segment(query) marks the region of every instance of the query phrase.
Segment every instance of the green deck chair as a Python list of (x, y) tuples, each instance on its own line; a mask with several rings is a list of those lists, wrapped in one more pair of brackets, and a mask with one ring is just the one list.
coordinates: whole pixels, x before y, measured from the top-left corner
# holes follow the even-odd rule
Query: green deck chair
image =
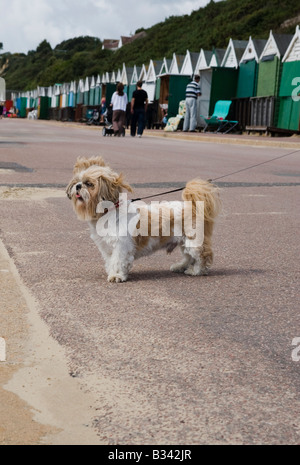
[(216, 129), (215, 132), (222, 133), (226, 134), (233, 130), (233, 128), (238, 125), (238, 121), (234, 121), (226, 119), (228, 115), (232, 101), (226, 100), (220, 100), (216, 102), (214, 110), (213, 115), (209, 117), (205, 117), (201, 115), (204, 118), (206, 125), (203, 132), (206, 132), (208, 128), (212, 127), (212, 128)]

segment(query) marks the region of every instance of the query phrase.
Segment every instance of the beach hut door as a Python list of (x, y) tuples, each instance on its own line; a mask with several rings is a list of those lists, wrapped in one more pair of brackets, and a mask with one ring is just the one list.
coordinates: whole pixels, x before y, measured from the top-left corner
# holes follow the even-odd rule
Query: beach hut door
[(201, 82), (200, 82), (202, 94), (198, 100), (197, 105), (198, 103), (197, 120), (197, 127), (205, 127), (206, 125), (205, 121), (200, 115), (206, 116), (210, 116), (209, 114), (210, 98), (211, 90), (212, 74), (212, 70), (210, 69), (201, 71)]

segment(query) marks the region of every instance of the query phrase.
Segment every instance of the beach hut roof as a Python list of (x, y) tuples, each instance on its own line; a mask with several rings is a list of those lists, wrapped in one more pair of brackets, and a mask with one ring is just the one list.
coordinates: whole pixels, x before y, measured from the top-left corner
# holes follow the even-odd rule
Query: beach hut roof
[(189, 52), (191, 51), (187, 50), (185, 58), (181, 68), (180, 74), (185, 75), (192, 76), (193, 74), (199, 58), (199, 53), (193, 52)]
[(146, 79), (147, 74), (148, 66), (146, 67), (144, 63), (141, 68), (141, 71), (139, 76), (139, 80), (143, 81), (147, 80)]
[(258, 58), (259, 58), (266, 44), (267, 40), (265, 39), (253, 39), (253, 43), (258, 56)]
[(231, 38), (228, 45), (223, 59), (221, 65), (222, 67), (237, 68), (238, 68), (240, 60), (247, 46), (248, 42), (243, 40), (234, 40)]
[(139, 78), (141, 71), (142, 67), (141, 67), (134, 65), (133, 70), (133, 71), (130, 84), (132, 85), (136, 84), (139, 80)]
[(111, 84), (115, 84), (116, 80), (116, 74), (113, 70), (112, 72), (107, 74), (109, 74), (109, 81)]
[(158, 76), (163, 63), (163, 60), (153, 60), (153, 63), (156, 76)]
[(82, 79), (80, 79), (78, 83), (78, 91), (82, 93), (84, 92), (84, 80)]
[(90, 79), (90, 89), (92, 89), (96, 87), (96, 83), (95, 78), (93, 75)]
[(88, 77), (87, 76), (85, 80), (84, 91), (87, 92), (88, 92), (90, 88), (90, 82)]
[(201, 49), (196, 65), (194, 69), (194, 74), (197, 74), (202, 70), (209, 68), (209, 64), (212, 58), (212, 55), (213, 53), (214, 52)]
[(70, 92), (70, 87), (71, 87), (70, 83), (65, 83), (62, 85), (61, 92), (62, 94), (66, 94)]
[(125, 63), (123, 63), (123, 65), (120, 82), (127, 86), (128, 85), (132, 82), (131, 81), (133, 73), (133, 68), (131, 67), (126, 67)]
[(146, 81), (151, 82), (155, 82), (162, 66), (163, 62), (162, 60), (154, 60), (156, 61), (150, 60), (146, 78)]
[(257, 63), (259, 60), (259, 58), (266, 44), (267, 40), (263, 39), (254, 39), (250, 36), (246, 47), (242, 56), (240, 60), (240, 64), (245, 63), (254, 59)]
[(300, 32), (299, 25), (297, 25), (295, 34), (292, 39), (286, 51), (282, 61), (287, 62), (300, 61)]
[(163, 58), (161, 69), (159, 71), (159, 75), (167, 74), (169, 73), (169, 69), (171, 65), (172, 61), (172, 59), (168, 59), (165, 57)]
[(266, 44), (260, 56), (260, 60), (264, 60), (264, 58), (271, 56), (277, 56), (279, 59), (284, 56), (291, 41), (293, 37), (292, 35), (284, 34), (273, 34), (272, 30), (271, 30)]
[(70, 92), (76, 93), (76, 81), (72, 81), (70, 85)]
[(217, 67), (221, 66), (226, 50), (224, 49), (215, 48), (212, 52), (212, 56), (211, 60), (209, 64), (209, 67)]
[(174, 52), (173, 57), (169, 70), (169, 74), (180, 74), (180, 71), (182, 67), (185, 57), (184, 55), (176, 55)]
[(116, 82), (121, 82), (122, 70), (120, 69), (118, 69), (116, 77)]

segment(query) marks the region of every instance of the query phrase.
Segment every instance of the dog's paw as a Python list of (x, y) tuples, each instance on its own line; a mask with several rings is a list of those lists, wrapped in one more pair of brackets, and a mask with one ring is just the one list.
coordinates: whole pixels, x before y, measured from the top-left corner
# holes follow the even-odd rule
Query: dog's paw
[(183, 265), (179, 263), (180, 264), (175, 264), (171, 265), (170, 270), (171, 272), (180, 273), (184, 273), (186, 269), (186, 265)]
[(186, 275), (191, 276), (198, 276), (202, 273), (197, 272), (192, 265), (191, 267), (187, 268), (184, 272)]
[(125, 282), (127, 281), (127, 277), (120, 274), (116, 274), (114, 275), (109, 275), (107, 280), (108, 282), (119, 283)]
[(184, 273), (189, 276), (207, 276), (208, 274), (208, 268), (202, 268), (195, 266), (191, 266), (185, 270)]

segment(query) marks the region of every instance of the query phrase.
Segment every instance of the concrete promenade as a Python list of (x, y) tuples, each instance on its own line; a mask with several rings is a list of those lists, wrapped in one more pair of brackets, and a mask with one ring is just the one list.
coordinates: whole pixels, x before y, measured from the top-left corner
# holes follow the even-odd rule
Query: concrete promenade
[[(300, 356), (299, 279), (299, 247), (300, 139), (208, 134), (166, 134), (160, 131), (146, 131), (141, 139), (102, 137), (99, 128), (67, 123), (20, 120), (0, 120), (0, 337), (6, 341), (6, 362), (0, 362), (0, 444), (104, 444), (109, 445), (300, 444)], [(123, 284), (107, 284), (102, 258), (89, 238), (88, 224), (78, 221), (65, 194), (65, 188), (72, 176), (73, 165), (77, 157), (100, 155), (135, 188), (134, 197), (146, 196), (181, 186), (194, 177), (214, 179), (278, 157), (279, 159), (219, 180), (223, 209), (216, 225), (214, 239), (215, 262), (208, 277), (192, 277), (170, 273), (170, 266), (179, 258), (179, 250), (168, 256), (162, 251), (136, 262), (128, 282)], [(182, 194), (176, 193), (155, 200), (179, 200)]]

